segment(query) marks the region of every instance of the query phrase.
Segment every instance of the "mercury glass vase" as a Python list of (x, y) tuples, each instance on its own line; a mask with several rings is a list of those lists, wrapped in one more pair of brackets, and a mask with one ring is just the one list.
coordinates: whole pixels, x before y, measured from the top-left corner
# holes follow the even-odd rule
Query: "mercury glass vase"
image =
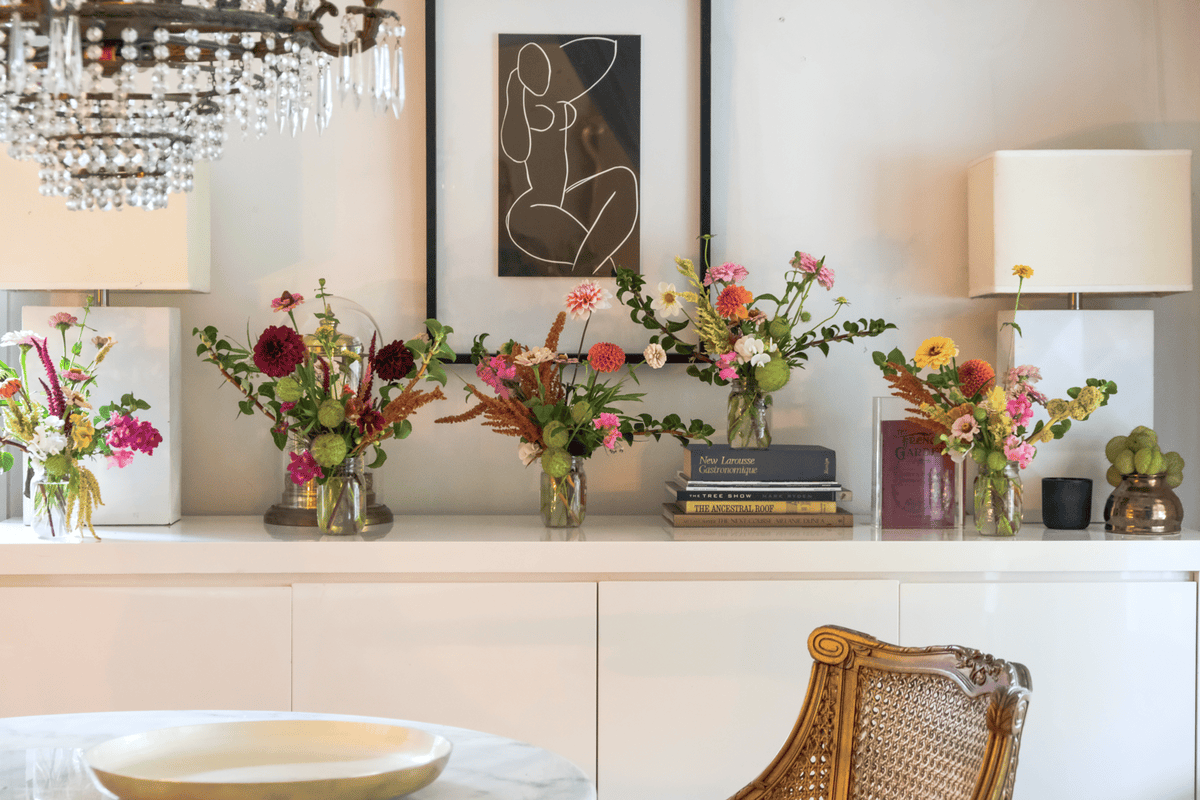
[(1017, 461), (1008, 461), (1002, 469), (996, 470), (981, 466), (974, 482), (974, 510), (975, 526), (978, 533), (985, 536), (1014, 536), (1020, 529), (1022, 521), (1022, 482)]
[(586, 514), (586, 476), (584, 472), (584, 456), (571, 456), (569, 473), (560, 478), (556, 478), (545, 472), (541, 472), (540, 510), (544, 525), (548, 528), (575, 528), (581, 525)]
[(352, 535), (361, 533), (367, 522), (367, 505), (364, 484), (364, 464), (361, 456), (348, 457), (340, 464), (330, 469), (328, 479), (317, 488), (317, 521), (320, 533), (330, 535)]
[(66, 520), (68, 489), (68, 482), (64, 480), (43, 480), (34, 480), (30, 486), (34, 511), (32, 521), (33, 528), (38, 537), (45, 540), (64, 542), (79, 542), (83, 540), (78, 518), (68, 525)]
[(742, 379), (735, 379), (731, 383), (727, 409), (727, 440), (730, 447), (737, 449), (767, 449), (772, 441), (769, 426), (769, 410), (771, 403), (771, 396), (762, 392), (757, 386), (752, 388)]

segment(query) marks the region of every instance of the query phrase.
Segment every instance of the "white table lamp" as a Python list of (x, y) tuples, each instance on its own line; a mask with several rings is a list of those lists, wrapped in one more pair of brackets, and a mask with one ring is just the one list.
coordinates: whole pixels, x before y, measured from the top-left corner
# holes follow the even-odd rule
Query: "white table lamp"
[(1093, 377), (1115, 381), (1119, 393), (1085, 422), (1077, 423), (1063, 439), (1039, 446), (1037, 457), (1023, 473), (1025, 518), (1037, 521), (1041, 511), (1040, 478), (1056, 476), (1087, 477), (1094, 481), (1092, 522), (1101, 522), (1103, 505), (1111, 489), (1105, 480), (1104, 443), (1138, 425), (1154, 426), (1154, 323), (1152, 310), (1080, 310), (1080, 295), (1159, 295), (1192, 290), (1191, 151), (1181, 150), (1028, 150), (995, 152), (971, 164), (968, 170), (969, 296), (1015, 295), (1018, 284), (1012, 267), (1020, 263), (1034, 269), (1034, 277), (1024, 283), (1024, 294), (1067, 294), (1068, 310), (1020, 310), (1018, 320), (1023, 336), (1000, 324), (1012, 320), (1012, 311), (998, 314), (997, 377), (1013, 365), (1032, 364), (1041, 368), (1043, 379), (1037, 388), (1050, 397), (1065, 397), (1067, 389)]
[[(84, 294), (98, 291), (208, 291), (211, 265), (209, 184), (206, 164), (197, 164), (194, 192), (175, 197), (167, 208), (151, 211), (130, 208), (114, 215), (67, 210), (59, 198), (45, 197), (16, 186), (37, 183), (37, 166), (0, 157), (0, 235), (6, 244), (0, 253), (0, 289), (51, 291), (50, 306), (24, 306), (19, 327), (50, 337), (53, 355), (60, 335), (47, 323), (53, 313), (67, 309), (78, 315)], [(94, 524), (171, 524), (181, 518), (182, 413), (180, 309), (101, 306), (92, 307), (86, 323), (100, 335), (114, 335), (118, 342), (102, 366), (92, 399), (115, 401), (128, 391), (152, 406), (137, 416), (154, 424), (164, 439), (151, 457), (139, 457), (121, 469), (92, 464), (104, 504), (94, 510)]]

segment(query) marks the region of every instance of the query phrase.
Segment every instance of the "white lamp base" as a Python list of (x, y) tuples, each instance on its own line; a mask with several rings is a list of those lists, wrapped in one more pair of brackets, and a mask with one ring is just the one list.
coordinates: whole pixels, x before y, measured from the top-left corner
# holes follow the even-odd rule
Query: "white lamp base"
[[(1027, 364), (1038, 366), (1044, 379), (1034, 386), (1049, 398), (1067, 398), (1066, 390), (1074, 386), (1083, 386), (1088, 378), (1102, 378), (1116, 383), (1119, 392), (1085, 421), (1074, 421), (1064, 438), (1039, 445), (1035, 460), (1022, 472), (1024, 517), (1027, 522), (1041, 521), (1041, 478), (1046, 477), (1076, 477), (1093, 479), (1092, 523), (1101, 522), (1104, 503), (1112, 489), (1104, 477), (1109, 465), (1104, 453), (1105, 444), (1114, 436), (1127, 435), (1136, 425), (1154, 426), (1154, 319), (1152, 310), (1075, 310), (1021, 311), (1017, 321), (1024, 335), (1016, 336), (1009, 327), (998, 328), (997, 379), (1002, 381), (1008, 367)], [(1012, 312), (1001, 312), (997, 319), (998, 326), (1013, 319)]]
[[(181, 480), (182, 449), (180, 352), (181, 342), (180, 311), (176, 308), (98, 307), (91, 309), (86, 324), (95, 331), (85, 331), (82, 358), (86, 362), (96, 350), (90, 341), (94, 335), (115, 336), (117, 343), (97, 370), (98, 378), (90, 394), (94, 407), (119, 400), (126, 392), (149, 403), (151, 408), (135, 415), (141, 420), (151, 422), (164, 438), (151, 457), (139, 452), (126, 468), (108, 468), (103, 459), (94, 459), (89, 466), (99, 482), (103, 504), (94, 510), (93, 524), (169, 525), (181, 519)], [(24, 307), (21, 327), (47, 337), (51, 356), (57, 360), (61, 355), (61, 334), (47, 323), (52, 314), (64, 310), (81, 317), (81, 308), (49, 307)], [(27, 364), (31, 381), (43, 372), (32, 351)], [(68, 334), (68, 346), (75, 340)]]

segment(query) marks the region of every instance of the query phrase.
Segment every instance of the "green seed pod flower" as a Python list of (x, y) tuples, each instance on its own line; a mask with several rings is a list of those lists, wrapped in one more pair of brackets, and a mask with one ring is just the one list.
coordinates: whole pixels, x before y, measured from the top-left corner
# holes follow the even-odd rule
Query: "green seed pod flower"
[(333, 398), (329, 398), (322, 402), (318, 410), (318, 421), (325, 427), (330, 429), (335, 428), (343, 422), (345, 418), (345, 410), (341, 403)]
[(316, 437), (311, 444), (310, 449), (314, 459), (320, 467), (333, 467), (345, 460), (348, 450), (345, 440), (340, 435), (333, 433), (325, 433)]
[(282, 402), (297, 402), (302, 397), (302, 390), (298, 381), (290, 376), (282, 377), (276, 384), (275, 393), (277, 399)]

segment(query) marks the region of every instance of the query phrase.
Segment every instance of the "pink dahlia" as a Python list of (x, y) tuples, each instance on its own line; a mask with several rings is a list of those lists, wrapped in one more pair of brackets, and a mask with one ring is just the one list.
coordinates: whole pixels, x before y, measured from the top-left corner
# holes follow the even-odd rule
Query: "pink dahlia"
[(611, 308), (611, 304), (607, 300), (612, 297), (610, 292), (602, 287), (595, 280), (584, 280), (565, 296), (565, 305), (572, 318), (576, 320), (587, 319), (594, 310)]
[(254, 347), (254, 364), (261, 372), (273, 378), (280, 378), (291, 374), (307, 355), (307, 349), (300, 334), (290, 327), (278, 326), (269, 326), (263, 333)]
[(621, 348), (614, 344), (606, 342), (598, 342), (589, 349), (587, 359), (592, 368), (598, 372), (605, 373), (615, 372), (625, 364), (625, 353)]

